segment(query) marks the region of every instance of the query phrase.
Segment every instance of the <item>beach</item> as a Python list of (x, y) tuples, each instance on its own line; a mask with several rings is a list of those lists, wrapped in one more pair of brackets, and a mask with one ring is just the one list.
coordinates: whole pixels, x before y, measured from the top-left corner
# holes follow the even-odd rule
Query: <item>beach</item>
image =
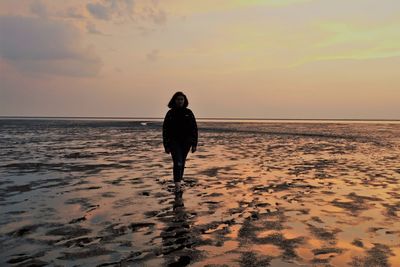
[(2, 119), (0, 125), (0, 266), (285, 266), (400, 266), (400, 123), (370, 122), (198, 122), (199, 136), (197, 151), (187, 156), (182, 195), (173, 193), (172, 164), (171, 155), (165, 153), (162, 144), (161, 121), (87, 120), (26, 120)]

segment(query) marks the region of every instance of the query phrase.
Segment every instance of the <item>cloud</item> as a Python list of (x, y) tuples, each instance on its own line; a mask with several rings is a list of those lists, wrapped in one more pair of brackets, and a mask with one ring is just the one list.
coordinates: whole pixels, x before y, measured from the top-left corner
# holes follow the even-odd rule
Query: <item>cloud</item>
[(98, 30), (96, 26), (93, 22), (88, 22), (86, 25), (87, 32), (91, 34), (105, 35), (105, 34)]
[(112, 14), (112, 10), (105, 6), (99, 3), (88, 3), (86, 6), (88, 11), (89, 11), (92, 16), (98, 19), (104, 20), (108, 20), (111, 18)]
[(0, 57), (8, 63), (21, 71), (45, 74), (51, 74), (71, 76), (94, 76), (99, 72), (102, 64), (101, 60), (96, 53), (93, 46), (83, 47), (82, 42), (82, 35), (78, 28), (69, 23), (50, 19), (15, 16), (0, 16), (0, 35), (2, 41), (0, 47)]
[(40, 17), (47, 17), (48, 13), (46, 5), (45, 5), (40, 1), (35, 1), (30, 5), (30, 9), (32, 13), (38, 15)]
[(105, 0), (93, 3), (89, 3), (85, 6), (89, 12), (94, 18), (102, 20), (111, 20), (114, 16), (119, 17), (126, 16), (131, 17), (134, 10), (134, 4), (133, 0)]
[[(76, 6), (68, 6), (62, 5), (60, 6), (49, 4), (49, 1), (43, 0), (35, 0), (29, 5), (30, 15), (32, 14), (44, 18), (54, 18), (81, 19), (85, 19), (86, 16), (82, 9), (85, 7), (80, 5)], [(27, 15), (23, 13), (21, 13), (14, 13), (8, 15)]]
[(166, 13), (162, 10), (148, 9), (148, 17), (153, 20), (153, 22), (160, 25), (165, 24), (167, 17)]
[(156, 61), (159, 57), (159, 51), (157, 49), (153, 49), (151, 52), (147, 53), (146, 58), (149, 61)]
[(85, 4), (86, 8), (89, 13), (96, 19), (103, 20), (107, 21), (117, 19), (121, 21), (125, 21), (127, 19), (137, 22), (145, 22), (150, 21), (156, 24), (160, 25), (164, 24), (167, 20), (167, 14), (164, 10), (159, 7), (159, 2), (155, 0), (151, 1), (115, 0), (99, 0)]
[(58, 16), (62, 17), (78, 19), (84, 19), (85, 17), (85, 16), (82, 11), (75, 7), (69, 7), (64, 10), (58, 13)]

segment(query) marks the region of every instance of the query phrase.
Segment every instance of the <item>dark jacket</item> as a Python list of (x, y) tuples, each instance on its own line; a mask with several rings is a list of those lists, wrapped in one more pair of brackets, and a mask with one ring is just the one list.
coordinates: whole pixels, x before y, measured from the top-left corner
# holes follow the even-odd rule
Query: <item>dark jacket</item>
[(198, 136), (198, 130), (196, 120), (194, 114), (189, 108), (183, 107), (181, 108), (173, 108), (168, 111), (164, 119), (163, 126), (163, 142), (164, 148), (170, 148), (170, 144), (171, 140), (177, 140), (181, 141), (186, 140), (191, 143), (192, 146), (197, 146)]

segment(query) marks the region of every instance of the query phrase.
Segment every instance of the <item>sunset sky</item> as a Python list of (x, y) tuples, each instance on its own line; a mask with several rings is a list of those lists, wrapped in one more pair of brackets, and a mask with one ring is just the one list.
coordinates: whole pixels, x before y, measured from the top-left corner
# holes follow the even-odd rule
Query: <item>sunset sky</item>
[(282, 118), (317, 118), (400, 119), (400, 0), (152, 0), (80, 0), (58, 1), (0, 0), (0, 115), (35, 116), (108, 116), (163, 117), (167, 109), (166, 104), (175, 91), (182, 91), (188, 95), (190, 107), (197, 117)]

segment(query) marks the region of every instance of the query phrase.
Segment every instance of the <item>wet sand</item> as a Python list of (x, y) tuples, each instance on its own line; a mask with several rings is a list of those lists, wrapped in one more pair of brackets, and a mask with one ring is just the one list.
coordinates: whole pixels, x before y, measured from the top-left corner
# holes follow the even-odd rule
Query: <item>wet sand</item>
[(400, 124), (370, 123), (247, 123), (199, 122), (199, 144), (197, 153), (188, 155), (184, 177), (184, 194), (173, 194), (172, 165), (171, 157), (163, 152), (160, 123), (77, 121), (20, 121), (2, 120), (0, 126), (0, 266), (11, 266), (356, 266), (400, 266)]

